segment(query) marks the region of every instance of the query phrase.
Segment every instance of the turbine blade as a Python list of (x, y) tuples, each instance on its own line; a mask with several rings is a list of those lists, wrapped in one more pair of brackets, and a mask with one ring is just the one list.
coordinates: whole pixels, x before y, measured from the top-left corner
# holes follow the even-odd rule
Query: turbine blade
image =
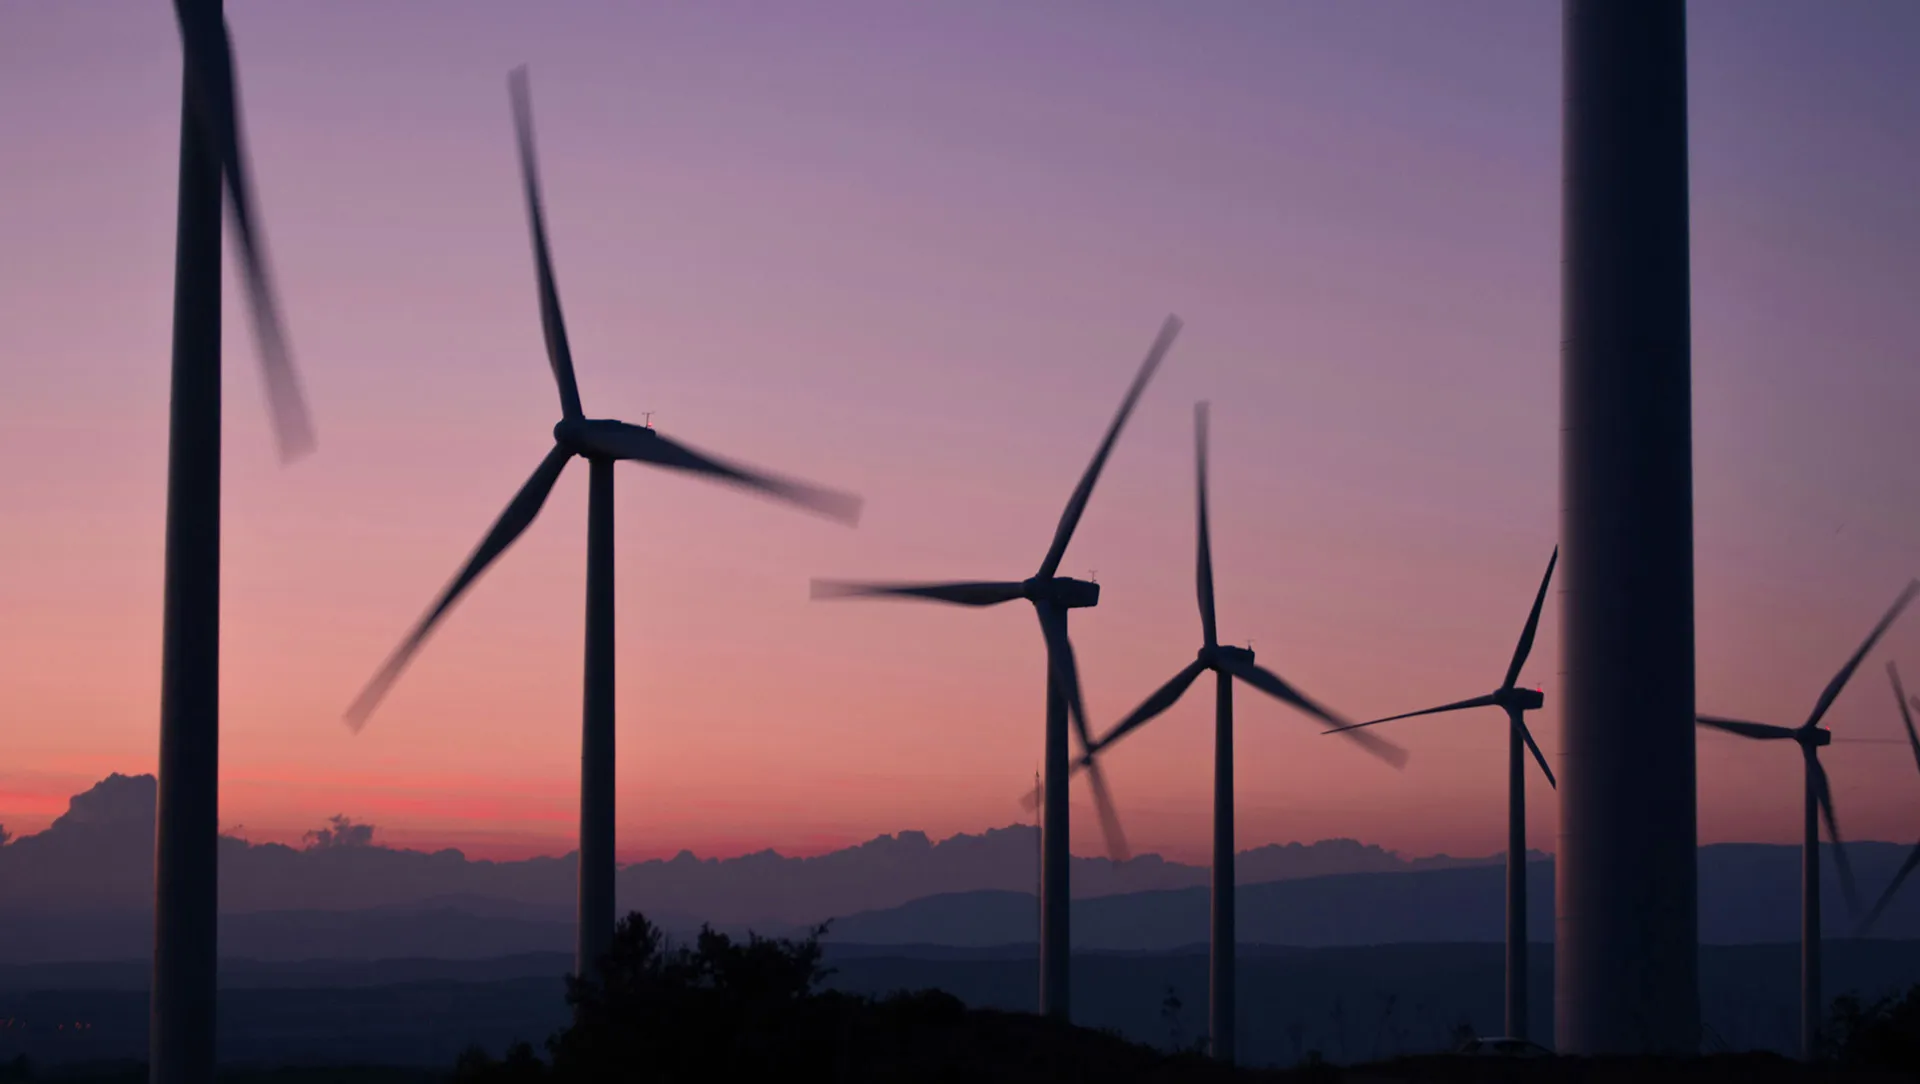
[(1130, 851), (1102, 771), (1098, 763), (1089, 757), (1085, 761), (1097, 813), (1110, 859), (1117, 864), (1126, 862), (1130, 857)]
[(1532, 649), (1546, 594), (1557, 560), (1557, 544), (1554, 549), (1528, 619), (1518, 643), (1502, 686), (1503, 691), (1513, 689)]
[(1516, 729), (1542, 770), (1551, 787), (1557, 789), (1557, 781), (1546, 759), (1535, 741), (1520, 712), (1513, 712), (1510, 717)]
[(1418, 711), (1410, 712), (1364, 722), (1338, 726), (1323, 733), (1340, 733), (1402, 719), (1488, 706), (1498, 706), (1499, 702), (1497, 696), (1490, 694)]
[(927, 599), (974, 607), (990, 606), (1022, 598), (1026, 585), (1019, 583), (974, 582), (912, 584), (898, 583), (865, 583), (816, 579), (812, 583), (811, 598), (818, 599), (868, 597), (895, 597)]
[(1044, 798), (1044, 784), (1037, 771), (1034, 787), (1023, 795), (1020, 801), (1023, 808), (1030, 813), (1037, 809)]
[(1196, 660), (1178, 673), (1155, 692), (1096, 743), (1095, 750), (1102, 752), (1128, 733), (1168, 710), (1207, 668), (1205, 663)]
[(181, 31), (191, 99), (200, 130), (219, 161), (232, 214), (269, 410), (282, 462), (290, 462), (311, 451), (315, 443), (311, 420), (290, 355), (262, 234), (243, 139), (231, 43), (224, 17), (184, 0), (175, 0), (176, 17)]
[(1906, 878), (1920, 865), (1920, 843), (1916, 843), (1909, 853), (1907, 859), (1878, 899), (1866, 918), (1857, 926), (1856, 937), (1864, 937), (1877, 922)]
[(1705, 715), (1696, 715), (1697, 724), (1724, 731), (1755, 740), (1778, 740), (1791, 739), (1796, 736), (1796, 731), (1790, 728)]
[(1210, 648), (1218, 643), (1216, 619), (1214, 582), (1211, 555), (1208, 492), (1208, 404), (1203, 401), (1195, 405), (1197, 522), (1197, 590), (1203, 628), (1204, 644)]
[(1920, 578), (1910, 581), (1866, 639), (1835, 676), (1823, 692), (1805, 726), (1812, 727), (1820, 721), (1865, 656), (1920, 590)]
[(536, 159), (528, 70), (523, 64), (510, 73), (510, 93), (515, 119), (518, 148), (535, 258), (542, 324), (551, 368), (558, 389), (564, 416), (568, 418), (583, 417), (581, 402), (552, 267)]
[(1127, 846), (1100, 768), (1092, 758), (1095, 747), (1086, 716), (1074, 653), (1068, 634), (1065, 613), (1047, 604), (1036, 604), (1036, 610), (1047, 645), (1049, 668), (1054, 683), (1066, 700), (1070, 720), (1079, 739), (1082, 751), (1079, 761), (1088, 771), (1093, 790), (1093, 795), (1110, 856), (1117, 862), (1125, 861)]
[(1350, 729), (1347, 721), (1306, 697), (1276, 675), (1256, 664), (1230, 657), (1221, 660), (1219, 665), (1237, 678), (1272, 696), (1338, 728), (1363, 749), (1396, 768), (1402, 768), (1408, 759), (1405, 749), (1370, 732)]
[(1809, 757), (1817, 802), (1826, 824), (1840, 875), (1842, 887), (1850, 913), (1856, 916), (1860, 915), (1860, 903), (1855, 880), (1838, 825), (1827, 773), (1816, 755), (1810, 752)]
[(387, 660), (345, 714), (350, 727), (357, 733), (434, 627), (456, 600), (532, 523), (572, 454), (557, 445), (542, 461), (432, 607)]
[(1084, 754), (1089, 754), (1096, 748), (1086, 718), (1074, 652), (1068, 634), (1064, 612), (1048, 604), (1035, 604), (1048, 652), (1049, 669), (1053, 681), (1067, 702), (1070, 720), (1079, 739)]
[(1119, 410), (1088, 468), (1073, 492), (1056, 529), (1056, 533), (1036, 578), (1049, 579), (1056, 575), (1069, 541), (1082, 516), (1093, 489), (1118, 436), (1149, 380), (1156, 370), (1183, 325), (1177, 316), (1168, 315), (1154, 343), (1124, 398)]
[(1895, 697), (1900, 709), (1909, 744), (1915, 756), (1916, 766), (1920, 768), (1920, 733), (1916, 733), (1916, 729), (1909, 706), (1909, 697), (1905, 692), (1895, 663), (1890, 660), (1887, 665), (1888, 672), (1893, 685)]
[(595, 430), (592, 440), (622, 459), (700, 474), (743, 487), (786, 502), (850, 526), (857, 525), (863, 501), (857, 496), (728, 462), (689, 447), (646, 428), (625, 423), (613, 423)]

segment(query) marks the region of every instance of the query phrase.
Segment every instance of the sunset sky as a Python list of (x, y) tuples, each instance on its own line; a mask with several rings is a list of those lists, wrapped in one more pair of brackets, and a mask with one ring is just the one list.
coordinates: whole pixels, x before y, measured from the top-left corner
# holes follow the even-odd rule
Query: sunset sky
[[(559, 408), (544, 356), (506, 92), (509, 68), (529, 63), (556, 269), (587, 414), (641, 419), (695, 446), (864, 495), (866, 518), (852, 530), (712, 484), (628, 465), (617, 472), (620, 855), (810, 853), (903, 828), (942, 836), (1015, 822), (1041, 752), (1044, 651), (1030, 610), (808, 600), (809, 577), (1024, 578), (1039, 564), (1061, 508), (1165, 313), (1188, 324), (1119, 444), (1061, 570), (1102, 583), (1102, 605), (1073, 618), (1089, 709), (1103, 730), (1192, 657), (1200, 636), (1192, 589), (1192, 403), (1212, 400), (1215, 557), (1222, 637), (1349, 717), (1367, 718), (1492, 691), (1557, 538), (1560, 5), (1107, 0), (669, 4), (228, 0), (257, 194), (320, 449), (283, 469), (269, 433), (251, 334), (228, 264), (222, 822), (257, 840), (294, 838), (335, 812), (374, 822), (385, 841), (504, 857), (571, 850), (577, 812), (587, 469), (573, 464), (536, 524), (453, 612), (361, 735), (341, 713), (548, 449)], [(1920, 563), (1920, 70), (1920, 7), (1909, 0), (1705, 0), (1690, 5), (1698, 673), (1701, 710), (1794, 724)], [(155, 768), (180, 39), (167, 3), (0, 4), (0, 824), (33, 832), (106, 773)], [(1413, 761), (1397, 774), (1272, 700), (1237, 698), (1241, 846), (1347, 835), (1410, 853), (1489, 853), (1504, 847), (1504, 732), (1494, 711), (1393, 724)], [(1212, 689), (1205, 683), (1106, 761), (1134, 849), (1202, 860), (1210, 810)], [(1797, 840), (1801, 773), (1792, 750), (1709, 734), (1699, 738), (1701, 840)], [(1909, 840), (1920, 830), (1920, 776), (1903, 744), (1838, 744), (1825, 753), (1850, 837)], [(1838, 738), (1899, 738), (1884, 661), (1905, 660), (1920, 688), (1920, 611), (1892, 631), (1828, 717)], [(1546, 690), (1535, 733), (1557, 754), (1558, 610), (1551, 596), (1527, 682)], [(1535, 773), (1529, 842), (1551, 851), (1558, 810)], [(1087, 791), (1075, 783), (1075, 849), (1100, 849)]]

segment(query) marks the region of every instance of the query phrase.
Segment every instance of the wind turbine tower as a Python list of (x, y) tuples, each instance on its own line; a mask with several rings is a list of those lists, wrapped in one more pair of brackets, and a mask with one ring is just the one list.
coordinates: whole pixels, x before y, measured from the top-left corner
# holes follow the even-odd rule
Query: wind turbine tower
[(183, 51), (173, 306), (155, 853), (154, 941), (149, 1033), (149, 1079), (156, 1084), (195, 1084), (213, 1079), (216, 1037), (222, 412), (223, 202), (229, 211), (276, 439), (284, 463), (312, 451), (313, 431), (291, 362), (251, 185), (233, 55), (221, 0), (173, 0)]
[(1699, 1046), (1690, 361), (1689, 231), (1685, 8), (1681, 0), (1564, 0), (1561, 484), (1563, 717), (1557, 886), (1555, 1046), (1569, 1054), (1695, 1053)]

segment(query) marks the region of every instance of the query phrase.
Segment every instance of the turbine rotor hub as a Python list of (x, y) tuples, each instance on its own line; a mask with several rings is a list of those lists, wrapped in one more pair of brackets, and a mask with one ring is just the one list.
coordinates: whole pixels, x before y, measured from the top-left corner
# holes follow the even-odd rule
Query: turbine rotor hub
[(1230, 661), (1248, 664), (1253, 663), (1255, 656), (1253, 649), (1234, 645), (1217, 644), (1210, 647), (1203, 647), (1198, 655), (1199, 660), (1211, 668), (1217, 668)]
[[(628, 429), (619, 422), (602, 419), (567, 418), (555, 423), (553, 434), (556, 444), (573, 454), (586, 458), (619, 458), (619, 452), (608, 442), (602, 439), (603, 435)], [(635, 427), (622, 434), (631, 439), (634, 431), (651, 435), (653, 430)]]

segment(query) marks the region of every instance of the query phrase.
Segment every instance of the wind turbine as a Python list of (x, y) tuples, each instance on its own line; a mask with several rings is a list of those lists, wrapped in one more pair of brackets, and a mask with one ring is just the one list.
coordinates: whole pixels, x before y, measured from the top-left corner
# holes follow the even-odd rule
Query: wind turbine
[[(922, 599), (980, 608), (1023, 599), (1034, 605), (1046, 646), (1048, 659), (1042, 829), (1041, 1013), (1069, 1017), (1069, 868), (1067, 791), (1069, 714), (1082, 748), (1082, 764), (1094, 746), (1085, 715), (1067, 618), (1071, 609), (1096, 606), (1100, 596), (1099, 584), (1057, 575), (1064, 553), (1121, 429), (1183, 324), (1171, 314), (1164, 322), (1093, 459), (1071, 495), (1038, 571), (1026, 580), (1014, 582), (862, 583), (816, 579), (811, 586), (813, 598), (885, 597)], [(1125, 860), (1126, 845), (1100, 771), (1089, 763), (1093, 795), (1111, 856), (1117, 861)]]
[(163, 616), (163, 647), (155, 854), (155, 923), (150, 1032), (150, 1079), (157, 1084), (199, 1084), (214, 1077), (216, 996), (222, 412), (222, 202), (230, 206), (273, 426), (283, 463), (312, 449), (312, 429), (286, 345), (253, 195), (242, 134), (231, 45), (221, 0), (173, 0), (183, 48), (181, 131), (178, 174)]
[(1818, 1058), (1821, 1013), (1821, 936), (1818, 848), (1819, 819), (1824, 816), (1849, 906), (1857, 914), (1859, 909), (1853, 876), (1837, 824), (1827, 775), (1818, 758), (1818, 749), (1832, 742), (1832, 733), (1818, 725), (1864, 657), (1920, 589), (1920, 580), (1911, 580), (1862, 644), (1824, 689), (1806, 722), (1797, 729), (1699, 714), (1697, 723), (1755, 740), (1789, 740), (1799, 744), (1804, 761), (1805, 789), (1803, 854), (1801, 1004), (1803, 1057), (1808, 1062)]
[(590, 470), (582, 762), (577, 975), (591, 977), (611, 941), (614, 927), (615, 694), (614, 661), (613, 465), (623, 460), (694, 473), (749, 488), (851, 524), (857, 522), (861, 499), (726, 462), (689, 448), (648, 427), (584, 416), (551, 265), (534, 151), (531, 108), (526, 68), (513, 71), (510, 81), (548, 357), (558, 390), (563, 417), (553, 428), (554, 445), (450, 583), (347, 711), (348, 722), (357, 733), (439, 620), (470, 585), (529, 527), (570, 459), (586, 458)]
[(1501, 687), (1492, 694), (1354, 725), (1364, 727), (1406, 718), (1483, 707), (1501, 707), (1509, 719), (1508, 793), (1508, 839), (1506, 873), (1506, 978), (1505, 1035), (1525, 1039), (1528, 1034), (1528, 960), (1524, 749), (1531, 752), (1550, 785), (1557, 788), (1557, 780), (1523, 720), (1526, 711), (1540, 709), (1545, 699), (1538, 690), (1517, 687), (1516, 683), (1532, 649), (1547, 590), (1557, 563), (1556, 545)]
[[(1904, 881), (1920, 864), (1920, 842), (1916, 842), (1905, 862), (1896, 873), (1867, 916), (1860, 924), (1856, 936), (1864, 938), (1881, 916)], [(1916, 733), (1909, 702), (1920, 707), (1920, 697), (1910, 697), (1905, 691), (1894, 662), (1888, 661), (1887, 668), (1896, 700), (1900, 709), (1909, 744), (1913, 751), (1917, 767), (1920, 767), (1920, 733)]]
[[(1129, 733), (1171, 708), (1204, 671), (1216, 674), (1214, 824), (1211, 887), (1212, 923), (1210, 949), (1210, 1033), (1213, 1057), (1231, 1064), (1235, 1057), (1235, 907), (1233, 779), (1233, 682), (1235, 678), (1336, 727), (1344, 721), (1337, 715), (1308, 698), (1272, 672), (1256, 664), (1252, 649), (1220, 644), (1217, 637), (1208, 509), (1208, 405), (1203, 401), (1195, 406), (1197, 522), (1196, 583), (1203, 638), (1197, 657), (1092, 746), (1095, 754), (1101, 753)], [(1398, 747), (1369, 733), (1357, 732), (1350, 735), (1362, 748), (1401, 768), (1407, 755)]]

